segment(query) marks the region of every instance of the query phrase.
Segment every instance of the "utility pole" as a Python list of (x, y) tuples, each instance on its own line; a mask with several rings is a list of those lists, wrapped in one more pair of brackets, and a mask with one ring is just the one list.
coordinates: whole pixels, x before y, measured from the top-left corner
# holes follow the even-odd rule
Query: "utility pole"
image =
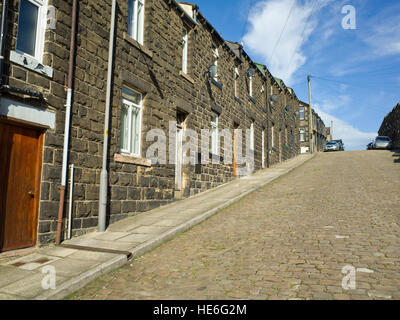
[(312, 110), (311, 95), (311, 91), (310, 76), (309, 73), (307, 78), (308, 80), (308, 85), (309, 103), (309, 136), (310, 148), (310, 152), (312, 155), (314, 151), (313, 148), (313, 141), (312, 122)]
[(333, 119), (331, 122), (331, 140), (335, 140), (333, 138)]

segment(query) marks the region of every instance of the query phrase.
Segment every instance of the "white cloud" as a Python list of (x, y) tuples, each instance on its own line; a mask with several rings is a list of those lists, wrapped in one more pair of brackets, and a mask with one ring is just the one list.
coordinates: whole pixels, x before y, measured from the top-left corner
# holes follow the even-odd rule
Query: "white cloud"
[(367, 144), (373, 140), (378, 134), (374, 132), (363, 132), (350, 124), (329, 114), (329, 113), (323, 111), (317, 106), (313, 107), (320, 116), (324, 122), (326, 126), (331, 127), (331, 121), (333, 121), (333, 131), (334, 139), (343, 139), (345, 146), (346, 150), (364, 150)]
[[(243, 38), (244, 44), (252, 52), (261, 57), (270, 70), (272, 74), (284, 79), (285, 83), (291, 84), (293, 74), (308, 60), (302, 50), (302, 46), (307, 40), (316, 26), (316, 20), (312, 18), (306, 23), (312, 11), (312, 5), (309, 1), (302, 5), (293, 0), (269, 0), (258, 3), (249, 15), (249, 21), (251, 26), (249, 31)], [(294, 2), (294, 7), (281, 38), (277, 46), (276, 45), (286, 22)], [(276, 46), (275, 53), (273, 51)]]
[[(385, 12), (379, 15), (375, 19), (371, 19), (372, 30), (370, 30), (369, 34), (365, 35), (364, 41), (373, 49), (373, 53), (378, 56), (393, 55), (400, 54), (400, 24), (398, 23), (400, 19), (400, 13), (389, 15), (388, 11), (383, 11)], [(377, 20), (378, 17), (383, 18), (382, 20)], [(396, 10), (394, 7), (393, 9), (395, 12)]]
[(344, 111), (351, 102), (351, 97), (348, 95), (338, 95), (334, 98), (336, 99), (330, 99), (332, 98), (322, 100), (321, 107), (322, 110), (328, 112), (332, 112), (330, 111), (341, 109), (339, 110)]

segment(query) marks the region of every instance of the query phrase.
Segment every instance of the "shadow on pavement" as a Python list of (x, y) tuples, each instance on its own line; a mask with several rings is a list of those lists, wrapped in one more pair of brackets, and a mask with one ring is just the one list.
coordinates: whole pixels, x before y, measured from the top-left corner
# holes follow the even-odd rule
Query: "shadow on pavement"
[(400, 150), (392, 150), (393, 154), (392, 156), (395, 158), (394, 161), (396, 163), (400, 163)]

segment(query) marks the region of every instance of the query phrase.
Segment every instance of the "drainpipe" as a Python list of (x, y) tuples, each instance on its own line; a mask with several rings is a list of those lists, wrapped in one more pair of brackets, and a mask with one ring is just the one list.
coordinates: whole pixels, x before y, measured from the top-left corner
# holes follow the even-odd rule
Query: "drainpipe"
[[(2, 8), (1, 19), (0, 40), (0, 88), (3, 84), (3, 75), (5, 48), (7, 24), (7, 16), (8, 4), (8, 0), (4, 0), (3, 3)], [(1, 91), (0, 94), (1, 96)]]
[(99, 214), (98, 229), (99, 232), (105, 232), (106, 228), (107, 201), (108, 181), (108, 173), (107, 169), (108, 159), (109, 131), (109, 126), (111, 103), (112, 88), (113, 64), (114, 54), (115, 32), (116, 10), (116, 0), (112, 0), (111, 25), (110, 33), (109, 52), (108, 64), (107, 87), (106, 99), (105, 122), (104, 134), (103, 153), (103, 162), (100, 180), (99, 210)]
[(56, 243), (58, 246), (61, 242), (62, 225), (63, 221), (64, 211), (65, 193), (67, 176), (68, 162), (68, 148), (70, 133), (70, 121), (71, 117), (72, 97), (73, 77), (74, 65), (75, 61), (76, 37), (77, 8), (78, 4), (78, 0), (73, 0), (72, 14), (71, 31), (70, 49), (69, 58), (69, 65), (68, 84), (66, 108), (65, 122), (64, 139), (63, 152), (62, 173), (60, 191), (59, 210), (58, 215), (57, 226)]

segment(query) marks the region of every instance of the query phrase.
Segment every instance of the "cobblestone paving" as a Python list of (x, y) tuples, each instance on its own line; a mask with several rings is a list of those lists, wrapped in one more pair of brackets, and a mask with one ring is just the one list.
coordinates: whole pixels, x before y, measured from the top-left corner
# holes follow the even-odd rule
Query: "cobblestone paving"
[[(364, 151), (321, 154), (298, 169), (256, 192), (187, 232), (118, 270), (99, 278), (74, 295), (73, 299), (289, 299), (400, 299), (400, 164), (394, 162), (393, 153), (382, 151)], [(342, 287), (342, 268), (348, 265), (356, 268), (356, 289), (346, 291)]]

